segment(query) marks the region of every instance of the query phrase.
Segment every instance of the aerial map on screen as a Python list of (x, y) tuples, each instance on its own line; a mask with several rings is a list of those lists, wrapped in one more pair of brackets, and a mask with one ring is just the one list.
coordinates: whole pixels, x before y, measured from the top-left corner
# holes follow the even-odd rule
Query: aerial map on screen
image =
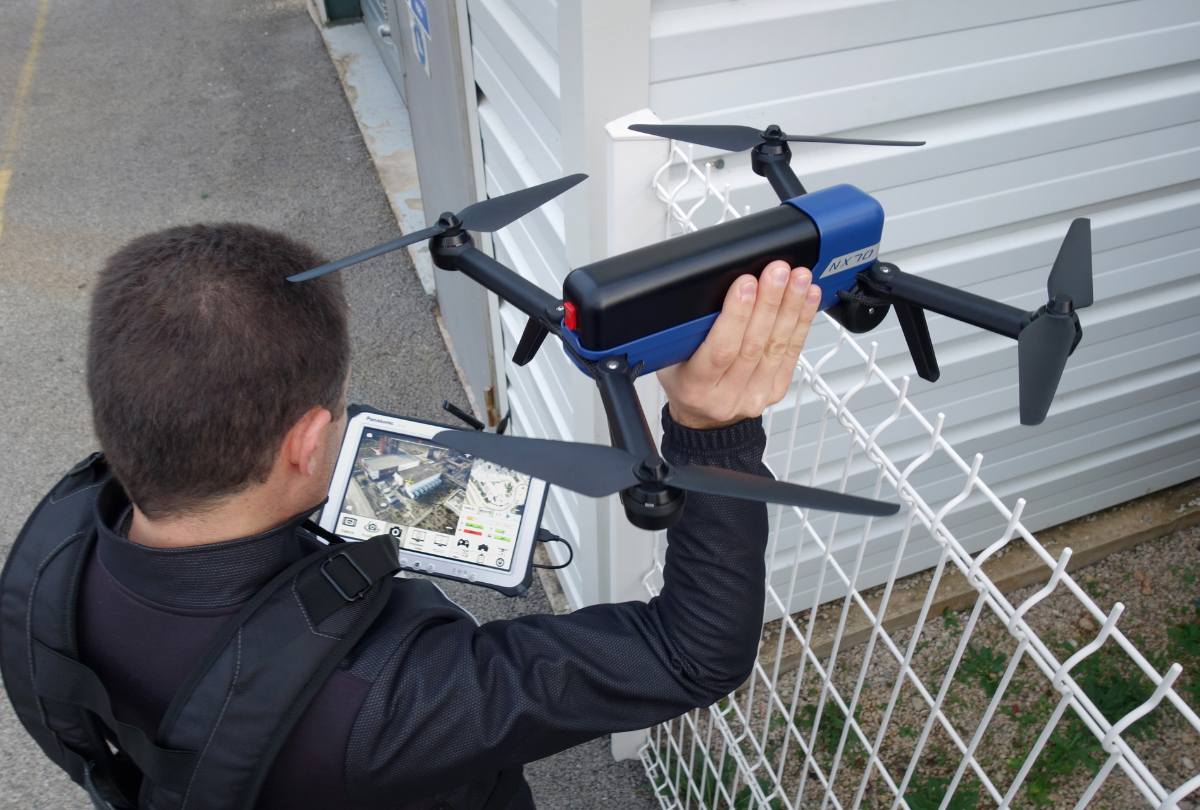
[(509, 571), (531, 477), (437, 445), (432, 442), (385, 431), (369, 430), (363, 432), (335, 530), (338, 534), (351, 539), (365, 539), (386, 532), (398, 538), (403, 548)]

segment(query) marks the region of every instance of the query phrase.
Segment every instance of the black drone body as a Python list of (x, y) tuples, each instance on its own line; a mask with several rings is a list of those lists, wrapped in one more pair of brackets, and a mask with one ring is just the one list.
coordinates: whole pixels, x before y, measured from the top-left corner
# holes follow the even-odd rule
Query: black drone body
[[(1038, 425), (1046, 418), (1068, 357), (1083, 337), (1077, 310), (1093, 304), (1090, 221), (1083, 218), (1073, 220), (1049, 275), (1047, 305), (1030, 312), (901, 271), (896, 265), (878, 260), (884, 216), (882, 207), (868, 194), (846, 184), (807, 193), (791, 168), (789, 142), (821, 142), (892, 146), (920, 146), (922, 142), (842, 139), (787, 135), (775, 125), (762, 131), (736, 126), (633, 125), (633, 130), (733, 152), (751, 149), (751, 169), (768, 180), (783, 203), (780, 207), (662, 243), (668, 246), (704, 235), (709, 242), (722, 239), (721, 230), (753, 229), (753, 220), (780, 222), (775, 235), (790, 234), (789, 239), (778, 239), (767, 258), (784, 258), (812, 269), (814, 282), (822, 287), (822, 308), (853, 333), (864, 333), (881, 324), (891, 308), (895, 311), (919, 376), (932, 382), (941, 376), (924, 313), (926, 309), (1018, 340), (1020, 418), (1023, 425)], [(749, 259), (764, 246), (748, 242), (741, 251), (728, 239), (721, 249), (747, 271), (757, 266)], [(637, 251), (618, 258), (625, 264)]]
[(1065, 364), (1083, 334), (1075, 310), (1092, 303), (1089, 221), (1075, 220), (1050, 275), (1048, 305), (1032, 313), (905, 273), (877, 259), (884, 211), (872, 197), (849, 185), (807, 193), (791, 169), (788, 141), (914, 146), (920, 143), (789, 136), (774, 126), (762, 132), (744, 127), (637, 126), (635, 130), (734, 151), (752, 148), (752, 169), (768, 179), (784, 205), (575, 269), (566, 278), (562, 299), (546, 292), (476, 248), (470, 232), (498, 231), (584, 180), (586, 175), (575, 175), (474, 204), (456, 214), (444, 213), (434, 226), (290, 278), (301, 282), (428, 238), (433, 261), (440, 269), (462, 272), (530, 316), (513, 358), (517, 366), (529, 363), (550, 333), (556, 334), (574, 364), (597, 383), (606, 414), (613, 446), (521, 438), (479, 431), (444, 430), (434, 440), (452, 449), (481, 457), (585, 495), (599, 497), (619, 492), (629, 521), (651, 531), (674, 525), (682, 515), (689, 490), (827, 511), (876, 516), (896, 514), (896, 505), (715, 468), (670, 465), (661, 457), (633, 386), (637, 376), (687, 359), (707, 336), (730, 284), (743, 273), (759, 274), (774, 259), (813, 269), (813, 281), (823, 288), (822, 307), (853, 333), (877, 327), (894, 307), (920, 376), (936, 381), (939, 371), (923, 313), (927, 309), (1012, 337), (1019, 341), (1021, 416), (1024, 424), (1038, 424), (1044, 419)]

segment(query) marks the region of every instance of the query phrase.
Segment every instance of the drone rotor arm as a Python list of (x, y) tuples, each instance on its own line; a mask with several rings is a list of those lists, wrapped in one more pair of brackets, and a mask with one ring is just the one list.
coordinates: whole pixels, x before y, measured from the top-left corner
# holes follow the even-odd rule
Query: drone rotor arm
[(624, 357), (606, 357), (596, 363), (596, 381), (607, 418), (613, 446), (620, 448), (640, 460), (659, 454), (635, 388), (633, 374)]
[(782, 156), (784, 159), (761, 158), (757, 153), (752, 153), (752, 165), (755, 171), (765, 177), (781, 201), (787, 201), (803, 195), (807, 193), (803, 185), (789, 164), (790, 154)]
[(919, 276), (901, 271), (893, 264), (879, 261), (867, 271), (870, 286), (892, 300), (909, 304), (1015, 339), (1030, 322), (1032, 315), (1027, 311)]
[(498, 261), (472, 246), (453, 255), (453, 267), (531, 317), (539, 320), (551, 327), (556, 326), (547, 315), (557, 310), (561, 321), (562, 301), (521, 276)]

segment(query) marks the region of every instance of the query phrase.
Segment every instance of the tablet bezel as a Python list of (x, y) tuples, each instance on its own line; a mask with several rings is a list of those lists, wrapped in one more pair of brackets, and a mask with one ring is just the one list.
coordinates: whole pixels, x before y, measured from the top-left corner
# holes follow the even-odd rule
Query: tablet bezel
[[(532, 557), (546, 499), (547, 487), (544, 481), (531, 477), (521, 522), (511, 559), (511, 569), (506, 571), (489, 566), (402, 548), (398, 551), (401, 569), (491, 588), (512, 597), (527, 592), (532, 580)], [(328, 492), (328, 499), (321, 512), (319, 525), (334, 534), (363, 432), (370, 428), (432, 441), (437, 433), (461, 428), (385, 413), (365, 406), (353, 405), (348, 408), (348, 423)], [(344, 538), (350, 542), (357, 542), (358, 538)]]

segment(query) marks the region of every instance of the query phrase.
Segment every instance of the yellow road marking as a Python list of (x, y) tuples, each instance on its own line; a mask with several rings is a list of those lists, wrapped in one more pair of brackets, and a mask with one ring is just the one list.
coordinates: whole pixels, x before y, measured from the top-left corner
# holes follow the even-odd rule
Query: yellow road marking
[(21, 71), (13, 104), (11, 118), (0, 153), (0, 238), (2, 238), (4, 219), (4, 203), (12, 174), (11, 164), (19, 143), (20, 124), (23, 115), (25, 102), (31, 86), (37, 59), (40, 51), (49, 4), (49, 0), (40, 0), (28, 53)]
[(4, 221), (3, 214), (5, 197), (11, 179), (12, 169), (4, 169), (0, 171), (0, 238), (2, 238)]

